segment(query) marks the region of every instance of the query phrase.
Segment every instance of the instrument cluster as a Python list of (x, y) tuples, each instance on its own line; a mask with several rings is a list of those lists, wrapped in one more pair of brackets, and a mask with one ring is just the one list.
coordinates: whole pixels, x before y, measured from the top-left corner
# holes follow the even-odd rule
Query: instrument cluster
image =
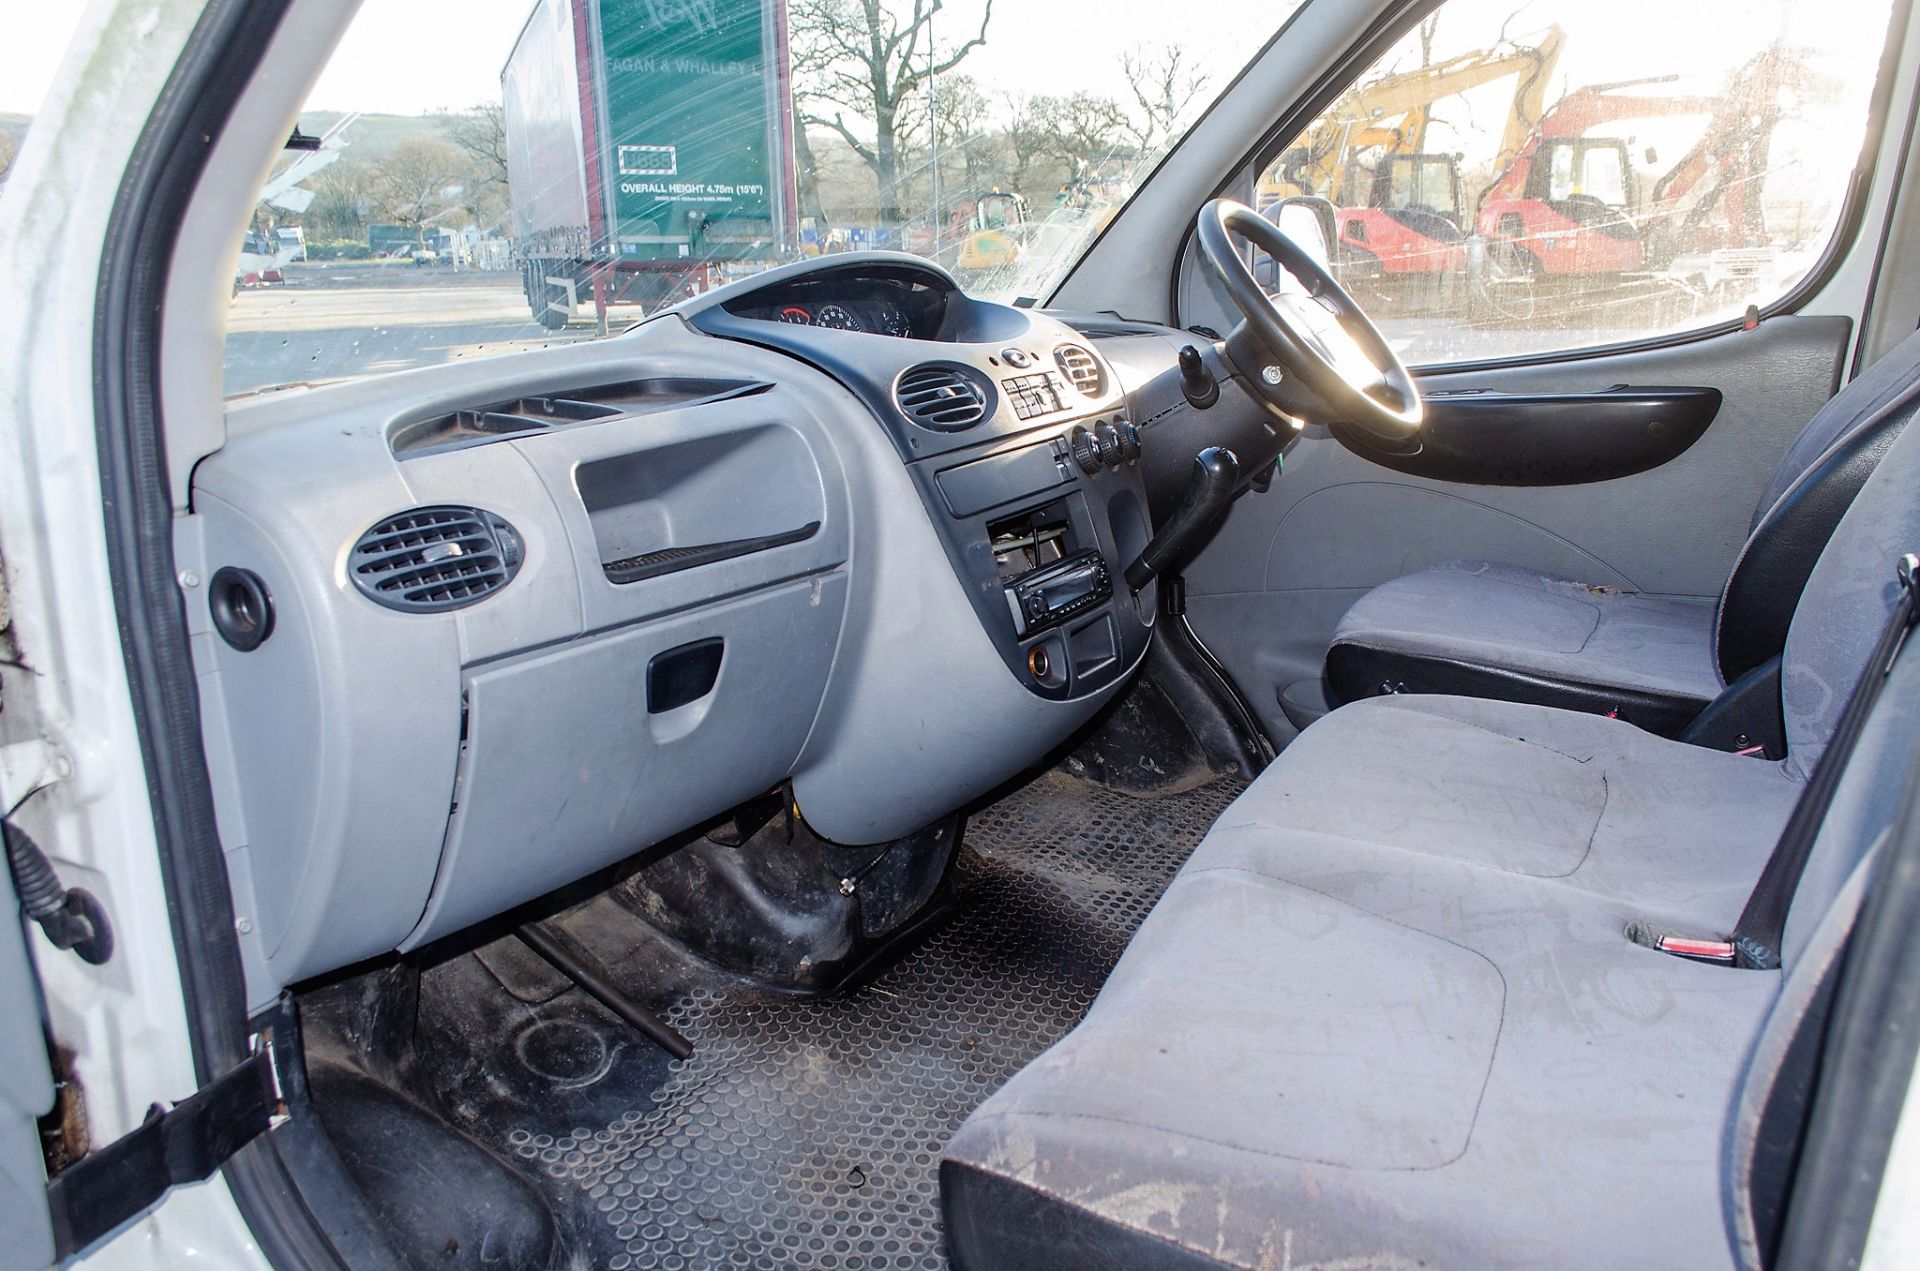
[(905, 313), (897, 306), (883, 299), (865, 303), (828, 301), (813, 305), (798, 303), (782, 306), (776, 316), (778, 321), (791, 324), (816, 326), (842, 330), (871, 332), (909, 339), (913, 333)]
[(921, 288), (910, 288), (883, 281), (859, 279), (835, 279), (772, 288), (752, 298), (747, 304), (728, 307), (739, 316), (758, 320), (907, 339), (929, 339), (938, 320)]

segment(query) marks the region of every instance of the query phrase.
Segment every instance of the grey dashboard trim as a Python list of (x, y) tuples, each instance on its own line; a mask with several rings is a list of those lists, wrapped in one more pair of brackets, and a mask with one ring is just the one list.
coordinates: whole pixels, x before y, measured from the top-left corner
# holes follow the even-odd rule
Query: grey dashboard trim
[[(1081, 332), (1050, 315), (975, 300), (961, 293), (947, 272), (928, 262), (896, 253), (864, 252), (781, 267), (685, 303), (675, 310), (690, 327), (731, 341), (774, 349), (822, 372), (857, 397), (885, 430), (938, 527), (937, 535), (979, 621), (1007, 666), (1020, 676), (1037, 641), (1008, 620), (1008, 603), (990, 545), (992, 524), (980, 515), (941, 516), (954, 508), (938, 484), (942, 472), (1025, 448), (1051, 446), (1056, 451), (1059, 481), (1010, 488), (978, 511), (1050, 504), (1071, 522), (1079, 549), (1100, 551), (1118, 570), (1146, 542), (1146, 510), (1134, 464), (1084, 470), (1068, 458), (1069, 430), (1123, 427), (1129, 402), (1122, 379)], [(931, 339), (905, 340), (881, 334), (785, 324), (741, 313), (771, 307), (768, 298), (841, 280), (853, 286), (914, 286), (946, 290), (933, 304), (905, 301), (939, 317)], [(925, 367), (953, 368), (986, 385), (986, 414), (978, 424), (958, 430), (924, 426), (899, 406), (896, 389), (904, 375)], [(1094, 690), (1135, 662), (1149, 640), (1155, 594), (1151, 587), (1136, 603), (1123, 598), (1110, 609), (1119, 646), (1116, 660), (1083, 668), (1056, 642), (1046, 655), (1076, 665), (1066, 678), (1028, 680), (1028, 691), (1065, 700)], [(1090, 394), (1069, 385), (1055, 364), (1057, 351), (1071, 345), (1087, 351), (1102, 374), (1098, 390)], [(1049, 385), (1041, 397), (1023, 397), (1017, 389), (1038, 380)]]
[[(193, 512), (178, 532), (182, 568), (203, 578), (226, 562), (254, 568), (274, 591), (276, 634), (252, 654), (233, 651), (201, 628), (194, 642), (222, 833), (241, 916), (254, 927), (248, 955), (249, 999), (263, 1004), (286, 985), (397, 947), (410, 947), (586, 874), (789, 776), (802, 812), (819, 833), (845, 843), (881, 842), (917, 828), (1030, 765), (1107, 702), (1139, 660), (1137, 653), (1098, 691), (1065, 703), (1038, 697), (1013, 673), (976, 616), (906, 465), (864, 403), (828, 377), (776, 352), (711, 338), (666, 315), (614, 339), (277, 395), (230, 408), (231, 444), (195, 472)], [(398, 614), (366, 601), (343, 577), (346, 549), (367, 525), (408, 505), (470, 504), (507, 518), (526, 540), (526, 562), (509, 585), (471, 607), (444, 614)], [(775, 386), (763, 393), (396, 459), (386, 440), (394, 419), (469, 403), (643, 376), (712, 376), (716, 371)], [(813, 534), (766, 551), (621, 585), (601, 568), (630, 517), (676, 524), (694, 542), (760, 523), (701, 511), (746, 504), (770, 527), (819, 522)], [(710, 633), (734, 635), (709, 698), (635, 721), (629, 659)], [(610, 829), (567, 808), (559, 761), (599, 735), (651, 776), (599, 791)], [(582, 497), (582, 473), (645, 451), (682, 458), (634, 467), (644, 509)], [(498, 816), (472, 784), (502, 770), (526, 778)], [(621, 693), (594, 694), (595, 676), (623, 677)], [(525, 675), (534, 668), (567, 668), (544, 686)], [(648, 803), (644, 814), (613, 815), (628, 798)]]

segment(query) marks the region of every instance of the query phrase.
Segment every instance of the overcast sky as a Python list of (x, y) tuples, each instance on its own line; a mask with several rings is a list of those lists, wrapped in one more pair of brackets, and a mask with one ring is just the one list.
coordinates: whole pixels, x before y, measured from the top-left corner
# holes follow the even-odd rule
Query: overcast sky
[[(531, 0), (367, 0), (309, 101), (309, 107), (414, 114), (437, 108), (463, 106), (498, 97), (498, 74), (531, 7)], [(990, 42), (968, 62), (968, 70), (992, 81), (1035, 83), (1039, 92), (1088, 88), (1115, 91), (1120, 51), (1150, 40), (1148, 34), (1165, 25), (1167, 0), (998, 0)], [(11, 0), (23, 10), (8, 16), (8, 39), (0, 42), (0, 111), (32, 113), (47, 90), (77, 18), (78, 5), (55, 0)], [(1182, 28), (1166, 33), (1199, 49), (1236, 49), (1242, 59), (1253, 51), (1244, 44), (1249, 29), (1261, 29), (1261, 44), (1293, 2), (1282, 0), (1181, 0)], [(942, 45), (978, 29), (981, 0), (950, 0), (935, 26)]]
[[(1570, 36), (1555, 87), (1622, 76), (1649, 62), (1668, 69), (1692, 59), (1702, 75), (1715, 80), (1772, 36), (1833, 47), (1838, 40), (1877, 48), (1884, 32), (1887, 0), (1569, 0), (1453, 0), (1442, 12), (1439, 56), (1477, 45), (1505, 14), (1520, 12), (1509, 29), (1517, 35), (1557, 20)], [(1288, 0), (997, 0), (989, 41), (963, 69), (992, 89), (1055, 93), (1086, 89), (1124, 97), (1118, 62), (1125, 51), (1170, 42), (1184, 43), (1213, 73), (1212, 90), (1222, 89), (1294, 5)], [(311, 108), (412, 114), (497, 100), (499, 71), (531, 6), (530, 0), (367, 0), (308, 101)], [(32, 113), (48, 89), (78, 16), (74, 0), (11, 0), (6, 40), (0, 42), (0, 111)], [(937, 27), (943, 46), (976, 29), (982, 0), (949, 0)], [(1740, 16), (1737, 30), (1727, 27), (1730, 13)], [(1662, 46), (1651, 51), (1636, 47), (1651, 40)]]

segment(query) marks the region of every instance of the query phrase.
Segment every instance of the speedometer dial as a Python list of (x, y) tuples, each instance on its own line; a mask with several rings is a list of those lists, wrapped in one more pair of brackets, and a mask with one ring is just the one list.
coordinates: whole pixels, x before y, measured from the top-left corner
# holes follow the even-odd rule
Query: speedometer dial
[(839, 304), (829, 303), (820, 306), (815, 316), (816, 324), (823, 327), (853, 331), (864, 331), (866, 327), (849, 311)]

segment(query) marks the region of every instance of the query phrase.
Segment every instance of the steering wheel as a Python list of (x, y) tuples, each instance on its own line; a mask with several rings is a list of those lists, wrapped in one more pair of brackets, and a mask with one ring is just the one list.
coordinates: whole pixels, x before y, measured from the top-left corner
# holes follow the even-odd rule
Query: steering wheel
[[(1424, 414), (1420, 394), (1405, 366), (1351, 296), (1320, 265), (1267, 218), (1235, 200), (1214, 199), (1200, 210), (1196, 233), (1202, 256), (1223, 284), (1243, 319), (1224, 343), (1226, 357), (1245, 382), (1278, 410), (1297, 415), (1305, 404), (1290, 380), (1296, 379), (1347, 422), (1398, 450), (1417, 440)], [(1236, 237), (1260, 247), (1305, 289), (1303, 294), (1283, 285), (1271, 296), (1259, 285)]]

